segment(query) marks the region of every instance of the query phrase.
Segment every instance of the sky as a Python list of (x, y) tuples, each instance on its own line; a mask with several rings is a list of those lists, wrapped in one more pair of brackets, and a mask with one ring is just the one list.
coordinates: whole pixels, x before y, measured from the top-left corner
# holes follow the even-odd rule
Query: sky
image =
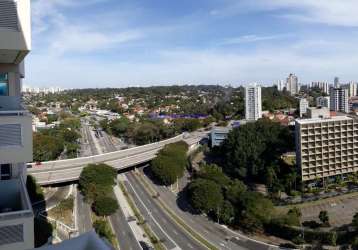
[(64, 88), (93, 88), (185, 84), (216, 84), (237, 86), (255, 82), (265, 85), (271, 85), (275, 80), (285, 79), (290, 72), (295, 73), (302, 84), (314, 81), (333, 81), (334, 76), (339, 76), (342, 81), (358, 80), (357, 70), (358, 60), (358, 1), (353, 0), (187, 0), (40, 0), (32, 0), (32, 50), (26, 61), (26, 85), (42, 87), (57, 86)]

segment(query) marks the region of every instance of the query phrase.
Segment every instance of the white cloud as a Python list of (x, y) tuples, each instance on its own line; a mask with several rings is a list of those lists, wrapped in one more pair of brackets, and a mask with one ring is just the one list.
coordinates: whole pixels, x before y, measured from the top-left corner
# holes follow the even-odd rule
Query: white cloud
[(228, 45), (246, 43), (250, 43), (264, 41), (280, 39), (289, 37), (289, 35), (287, 34), (279, 34), (275, 35), (261, 36), (253, 34), (249, 34), (251, 35), (247, 35), (236, 37), (226, 39), (221, 42), (222, 45)]

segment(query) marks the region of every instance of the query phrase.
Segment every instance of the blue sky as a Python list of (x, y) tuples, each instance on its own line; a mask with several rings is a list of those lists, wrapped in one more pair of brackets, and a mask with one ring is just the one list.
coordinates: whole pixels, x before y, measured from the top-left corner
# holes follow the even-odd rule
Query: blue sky
[(25, 84), (33, 86), (58, 86), (66, 88), (103, 87), (114, 87), (183, 84), (227, 84), (238, 85), (256, 82), (269, 85), (276, 80), (283, 79), (291, 72), (296, 73), (302, 83), (321, 80), (332, 81), (337, 74), (344, 81), (357, 80), (358, 50), (358, 1), (354, 0), (202, 0), (77, 0), (32, 0), (33, 41), (31, 54), (27, 58)]

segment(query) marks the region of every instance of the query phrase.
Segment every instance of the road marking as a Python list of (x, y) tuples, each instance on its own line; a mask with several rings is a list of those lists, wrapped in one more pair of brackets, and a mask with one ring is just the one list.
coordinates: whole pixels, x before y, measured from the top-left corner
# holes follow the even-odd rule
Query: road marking
[(177, 231), (173, 229), (174, 234), (179, 235)]
[(187, 243), (187, 246), (190, 248), (194, 249), (194, 247), (189, 243)]
[(149, 210), (145, 205), (136, 191), (133, 187), (128, 177), (128, 184), (132, 189), (134, 193), (149, 215), (152, 219), (152, 220), (158, 227), (168, 239), (172, 242), (174, 246), (178, 247), (176, 243), (163, 229), (160, 225), (155, 219), (152, 214)]

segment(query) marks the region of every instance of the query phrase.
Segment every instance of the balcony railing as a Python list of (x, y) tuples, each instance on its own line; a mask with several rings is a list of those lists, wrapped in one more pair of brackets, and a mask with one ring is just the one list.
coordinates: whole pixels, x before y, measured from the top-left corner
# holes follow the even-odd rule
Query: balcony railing
[(21, 101), (21, 97), (17, 96), (1, 96), (0, 99), (0, 116), (20, 116), (29, 115), (29, 113), (23, 106)]

